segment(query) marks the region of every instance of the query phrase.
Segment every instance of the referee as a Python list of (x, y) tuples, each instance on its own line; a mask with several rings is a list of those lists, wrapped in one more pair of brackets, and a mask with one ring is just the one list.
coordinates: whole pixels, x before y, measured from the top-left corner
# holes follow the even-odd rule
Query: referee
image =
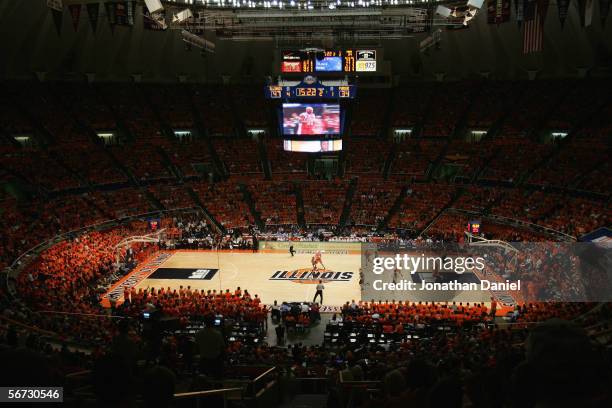
[(320, 303), (322, 306), (323, 302), (323, 291), (325, 287), (324, 286), (322, 280), (319, 280), (319, 282), (316, 287), (316, 291), (315, 295), (313, 299), (313, 303), (316, 303), (317, 296), (321, 297), (320, 298)]

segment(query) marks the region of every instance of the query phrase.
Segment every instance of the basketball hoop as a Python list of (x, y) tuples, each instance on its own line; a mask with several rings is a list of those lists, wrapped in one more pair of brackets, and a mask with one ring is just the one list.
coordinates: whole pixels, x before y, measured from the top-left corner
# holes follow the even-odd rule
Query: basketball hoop
[(128, 247), (134, 243), (156, 243), (158, 244), (166, 240), (166, 229), (164, 228), (152, 233), (147, 235), (135, 236), (128, 237), (119, 242), (115, 247), (116, 258), (115, 267), (118, 269), (121, 265), (121, 253), (123, 249)]

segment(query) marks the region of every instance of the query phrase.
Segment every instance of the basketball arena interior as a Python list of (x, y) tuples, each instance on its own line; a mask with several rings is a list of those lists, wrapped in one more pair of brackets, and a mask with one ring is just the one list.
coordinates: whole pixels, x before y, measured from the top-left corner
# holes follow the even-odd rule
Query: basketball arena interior
[(0, 12), (0, 405), (92, 407), (366, 408), (379, 406), (421, 408), (612, 407), (612, 228), (611, 224), (612, 42), (611, 0), (2, 0)]

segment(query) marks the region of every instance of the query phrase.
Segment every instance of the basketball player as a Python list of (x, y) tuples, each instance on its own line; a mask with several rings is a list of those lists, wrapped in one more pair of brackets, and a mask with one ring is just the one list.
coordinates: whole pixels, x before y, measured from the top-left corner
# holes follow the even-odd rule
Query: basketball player
[(317, 250), (313, 258), (313, 262), (315, 266), (315, 270), (316, 269), (316, 265), (319, 264), (325, 269), (325, 267), (322, 261), (322, 254), (320, 250)]
[(294, 247), (293, 245), (290, 245), (289, 250), (290, 255), (291, 253), (291, 257), (294, 257), (295, 252)]
[(312, 270), (315, 271), (317, 270), (317, 266), (318, 262), (316, 255), (311, 258)]
[(315, 295), (313, 299), (313, 303), (316, 303), (317, 296), (320, 296), (320, 303), (322, 306), (323, 302), (323, 291), (325, 287), (324, 286), (322, 280), (319, 280), (319, 282), (316, 287), (316, 291)]
[(361, 289), (363, 290), (364, 286), (364, 277), (363, 268), (360, 268), (359, 271), (359, 284)]
[(317, 119), (314, 110), (311, 106), (307, 106), (305, 111), (299, 115), (299, 128), (297, 133), (300, 135), (312, 135), (316, 134), (315, 129)]

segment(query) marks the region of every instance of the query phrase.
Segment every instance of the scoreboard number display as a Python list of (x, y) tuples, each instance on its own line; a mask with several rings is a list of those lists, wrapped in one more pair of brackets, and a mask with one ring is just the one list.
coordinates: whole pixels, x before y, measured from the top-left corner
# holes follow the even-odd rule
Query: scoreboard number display
[(370, 50), (348, 49), (346, 50), (326, 50), (318, 53), (314, 52), (292, 51), (288, 50), (282, 51), (281, 58), (281, 73), (324, 73), (328, 72), (345, 73), (376, 72), (377, 68), (377, 50)]
[(326, 85), (318, 81), (317, 78), (311, 75), (307, 75), (302, 82), (296, 85), (283, 86), (279, 85), (269, 85), (265, 86), (265, 97), (269, 99), (275, 99), (292, 100), (296, 99), (301, 100), (326, 99), (354, 99), (356, 96), (356, 87), (353, 85)]
[(313, 88), (315, 87), (308, 88), (304, 88), (298, 87), (300, 88), (295, 88), (295, 96), (298, 97), (316, 97), (323, 98), (325, 94), (325, 88)]

